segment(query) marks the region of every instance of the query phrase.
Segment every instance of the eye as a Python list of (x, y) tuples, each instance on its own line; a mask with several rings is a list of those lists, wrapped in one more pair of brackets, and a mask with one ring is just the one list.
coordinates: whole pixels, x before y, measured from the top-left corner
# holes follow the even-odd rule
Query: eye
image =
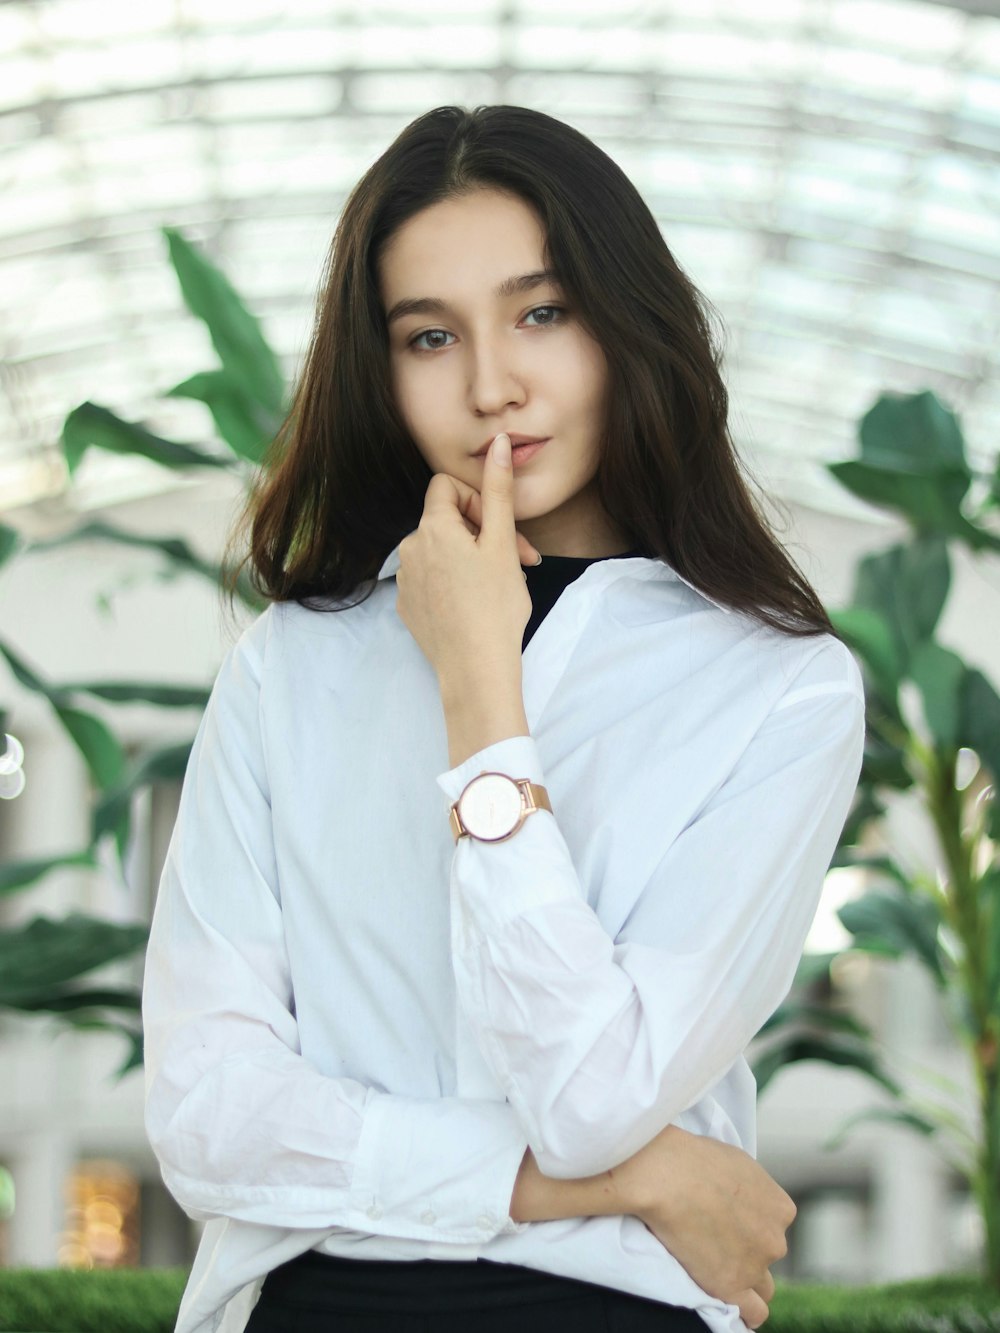
[(561, 322), (558, 316), (565, 313), (564, 308), (556, 305), (548, 305), (538, 307), (528, 312), (528, 316), (532, 315), (536, 315), (542, 312), (555, 312), (558, 318), (546, 320), (541, 327), (546, 327), (552, 324)]
[(450, 336), (444, 330), (436, 329), (432, 329), (423, 332), (410, 339), (407, 345), (418, 351), (432, 351), (439, 350), (441, 343), (430, 348), (418, 345), (422, 340), (433, 335), (439, 335)]
[[(542, 313), (555, 312), (555, 318), (548, 319), (533, 327), (540, 328), (546, 328), (561, 323), (565, 312), (564, 307), (557, 305), (545, 305), (534, 308), (525, 315), (525, 319)], [(442, 329), (430, 329), (416, 335), (408, 342), (407, 346), (413, 348), (418, 352), (430, 352), (441, 350), (446, 344), (439, 343), (430, 347), (418, 345), (425, 339), (434, 335), (453, 336)]]

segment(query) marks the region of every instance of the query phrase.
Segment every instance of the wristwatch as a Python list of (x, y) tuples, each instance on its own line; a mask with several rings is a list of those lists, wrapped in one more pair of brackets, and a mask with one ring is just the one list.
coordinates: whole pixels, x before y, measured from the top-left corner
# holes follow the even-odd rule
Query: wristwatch
[(493, 771), (483, 771), (469, 782), (450, 809), (450, 821), (455, 843), (461, 836), (469, 836), (485, 842), (499, 842), (511, 837), (520, 828), (527, 816), (541, 809), (552, 811), (546, 788), (525, 778), (515, 779), (506, 774)]

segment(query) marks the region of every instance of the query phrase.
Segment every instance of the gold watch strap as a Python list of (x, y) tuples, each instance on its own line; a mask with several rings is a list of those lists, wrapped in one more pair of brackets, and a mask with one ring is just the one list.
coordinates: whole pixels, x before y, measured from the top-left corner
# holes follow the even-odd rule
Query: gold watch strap
[[(514, 779), (526, 798), (526, 806), (523, 812), (523, 818), (541, 808), (553, 813), (546, 788), (542, 785), (523, 779)], [(460, 836), (469, 836), (467, 832), (462, 825), (458, 810), (458, 800), (451, 805), (449, 818), (454, 840), (456, 844)]]

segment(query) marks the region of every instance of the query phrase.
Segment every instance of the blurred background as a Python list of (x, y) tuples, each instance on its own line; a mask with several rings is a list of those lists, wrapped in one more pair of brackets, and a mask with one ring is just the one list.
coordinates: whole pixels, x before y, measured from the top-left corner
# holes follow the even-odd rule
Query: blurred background
[[(91, 931), (90, 1000), (67, 1001), (71, 969), (50, 973), (60, 1003), (0, 997), (0, 1266), (156, 1266), (189, 1263), (199, 1231), (167, 1195), (142, 1130), (142, 1076), (132, 1038), (142, 955), (130, 934), (148, 923), (178, 800), (182, 760), (222, 654), (233, 638), (212, 579), (257, 447), (225, 420), (200, 376), (219, 351), (211, 326), (186, 302), (164, 228), (180, 234), (239, 292), (290, 385), (306, 348), (323, 261), (343, 200), (358, 178), (410, 119), (438, 104), (518, 103), (555, 115), (589, 135), (623, 167), (650, 205), (675, 256), (724, 319), (733, 438), (772, 502), (777, 528), (829, 607), (849, 604), (859, 562), (907, 532), (906, 516), (859, 500), (828, 468), (857, 454), (859, 422), (881, 395), (932, 392), (959, 417), (970, 474), (994, 476), (1000, 408), (1000, 6), (985, 0), (659, 0), (485, 0), (361, 5), (334, 0), (9, 0), (0, 5), (0, 518), (0, 640), (0, 732), (0, 775), (10, 779), (0, 804), (0, 862), (16, 868), (0, 884), (0, 973), (42, 946), (38, 918)], [(983, 1244), (982, 1224), (967, 1183), (933, 1137), (871, 1119), (835, 1149), (827, 1141), (849, 1115), (885, 1101), (861, 1069), (800, 1059), (761, 1091), (758, 1156), (800, 1206), (777, 1276), (862, 1282), (973, 1268)], [(973, 1074), (946, 1021), (940, 996), (917, 958), (855, 948), (837, 912), (871, 890), (870, 869), (857, 863), (832, 869), (807, 949), (836, 957), (833, 979), (904, 1084), (971, 1107)], [(995, 551), (957, 545), (938, 638), (996, 682), (1000, 677), (1000, 566)], [(892, 810), (897, 858), (934, 869), (935, 843), (912, 790)], [(225, 463), (165, 462), (162, 442), (138, 456), (139, 430), (115, 434), (119, 420)], [(91, 690), (84, 710), (64, 682), (148, 682), (129, 696)], [(84, 440), (63, 427), (85, 402), (108, 412)]]

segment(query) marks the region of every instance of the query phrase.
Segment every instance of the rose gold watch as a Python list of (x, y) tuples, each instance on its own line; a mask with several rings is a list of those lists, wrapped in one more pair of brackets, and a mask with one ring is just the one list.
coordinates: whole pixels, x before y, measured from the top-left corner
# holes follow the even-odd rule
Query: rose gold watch
[(450, 822), (455, 842), (464, 835), (486, 842), (500, 842), (515, 834), (528, 816), (540, 809), (552, 810), (545, 787), (532, 782), (528, 778), (516, 779), (497, 771), (483, 771), (468, 783), (456, 802), (450, 807)]

